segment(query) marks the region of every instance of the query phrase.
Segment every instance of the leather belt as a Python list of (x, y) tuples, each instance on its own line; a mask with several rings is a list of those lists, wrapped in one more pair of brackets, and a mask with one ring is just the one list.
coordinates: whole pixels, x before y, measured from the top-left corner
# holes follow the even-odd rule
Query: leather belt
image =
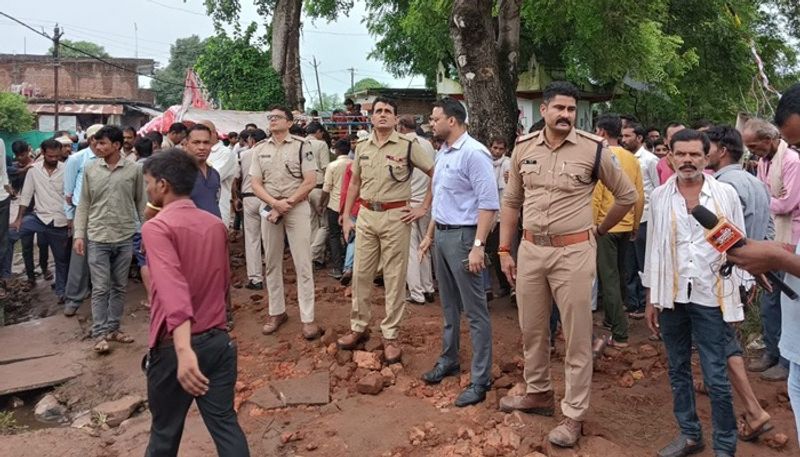
[(539, 246), (552, 247), (563, 247), (580, 243), (589, 240), (590, 234), (588, 230), (571, 234), (557, 235), (542, 235), (534, 234), (527, 230), (523, 230), (523, 238), (527, 241)]
[(363, 200), (361, 202), (361, 206), (369, 210), (374, 211), (380, 212), (403, 207), (407, 206), (407, 201), (381, 202), (374, 202)]
[(321, 189), (323, 188), (323, 184), (316, 184), (315, 187), (317, 189)]
[(449, 225), (436, 223), (435, 225), (437, 230), (447, 231), (448, 230), (469, 229), (473, 229), (477, 228), (477, 225)]
[(255, 197), (257, 196), (253, 193), (248, 192), (246, 193), (240, 193), (239, 196), (242, 199), (249, 197)]

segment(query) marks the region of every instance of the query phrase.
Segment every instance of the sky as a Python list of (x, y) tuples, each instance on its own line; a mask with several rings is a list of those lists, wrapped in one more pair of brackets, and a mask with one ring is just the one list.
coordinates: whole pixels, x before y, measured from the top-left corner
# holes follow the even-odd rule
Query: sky
[[(56, 21), (64, 31), (63, 39), (91, 41), (103, 46), (112, 57), (135, 57), (137, 49), (135, 26), (138, 30), (138, 57), (155, 59), (163, 68), (168, 63), (170, 46), (177, 39), (195, 34), (203, 38), (214, 35), (213, 23), (206, 13), (202, 0), (36, 0), (28, 1), (3, 2), (0, 10), (51, 36)], [(340, 97), (350, 88), (350, 67), (355, 68), (355, 81), (370, 77), (390, 87), (403, 88), (424, 87), (424, 79), (420, 76), (397, 79), (384, 69), (382, 63), (368, 58), (375, 39), (369, 35), (362, 19), (365, 15), (365, 6), (357, 0), (348, 17), (340, 17), (334, 22), (304, 18), (300, 49), (306, 98), (310, 100), (318, 98), (312, 62), (314, 57), (318, 60), (320, 84), (323, 94), (338, 93)], [(51, 45), (49, 40), (0, 15), (0, 53), (12, 53), (45, 54)], [(240, 20), (243, 29), (253, 21), (259, 24), (261, 34), (264, 21), (257, 13), (251, 0), (240, 0), (243, 6)], [(146, 87), (149, 83), (142, 77), (141, 84)]]

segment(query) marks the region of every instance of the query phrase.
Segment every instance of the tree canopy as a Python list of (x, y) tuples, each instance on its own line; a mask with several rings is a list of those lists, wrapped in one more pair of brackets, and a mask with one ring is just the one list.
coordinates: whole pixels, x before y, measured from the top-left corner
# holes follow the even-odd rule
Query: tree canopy
[(280, 77), (270, 66), (270, 53), (264, 49), (264, 43), (252, 39), (256, 29), (256, 24), (251, 24), (246, 31), (236, 38), (220, 34), (208, 39), (195, 65), (196, 70), (213, 99), (217, 101), (220, 108), (225, 109), (253, 111), (266, 110), (270, 105), (284, 102), (284, 93)]
[[(67, 46), (80, 50), (93, 56), (105, 58), (111, 57), (102, 46), (92, 42), (86, 41), (74, 41), (66, 39), (60, 40), (62, 46), (59, 47), (59, 53), (61, 57), (70, 58), (87, 58), (87, 55), (65, 46)], [(48, 50), (48, 54), (53, 54), (54, 49), (52, 45)]]
[(34, 124), (34, 115), (28, 110), (26, 99), (22, 96), (17, 94), (6, 92), (0, 92), (0, 131), (4, 131), (13, 133), (30, 130)]
[(355, 82), (352, 89), (351, 93), (355, 93), (361, 91), (369, 89), (381, 88), (386, 87), (384, 84), (372, 78), (364, 78)]
[(165, 68), (156, 70), (154, 75), (157, 79), (152, 80), (151, 89), (155, 92), (156, 104), (164, 108), (181, 103), (184, 90), (183, 86), (187, 69), (193, 68), (198, 58), (205, 48), (206, 40), (201, 40), (196, 34), (189, 37), (177, 39), (170, 49), (170, 61)]
[(308, 110), (316, 110), (320, 112), (325, 111), (332, 111), (337, 108), (342, 108), (343, 104), (342, 99), (339, 94), (331, 94), (323, 93), (321, 99), (317, 96), (313, 96), (311, 105), (308, 108)]

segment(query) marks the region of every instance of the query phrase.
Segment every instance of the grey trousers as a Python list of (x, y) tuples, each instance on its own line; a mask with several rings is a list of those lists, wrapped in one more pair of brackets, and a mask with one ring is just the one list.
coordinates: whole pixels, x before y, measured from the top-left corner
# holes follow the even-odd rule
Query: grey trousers
[(492, 345), (491, 324), (484, 289), (482, 275), (471, 274), (464, 265), (474, 242), (476, 228), (460, 228), (451, 230), (435, 230), (435, 265), (444, 319), (443, 340), (443, 348), (438, 363), (446, 367), (451, 367), (459, 364), (460, 328), (461, 313), (465, 312), (469, 323), (472, 346), (471, 383), (488, 387), (491, 383)]
[(90, 275), (87, 255), (79, 255), (73, 252), (70, 258), (69, 266), (65, 291), (65, 297), (66, 299), (65, 308), (78, 309), (81, 303), (89, 294), (89, 287)]
[(96, 338), (110, 333), (119, 330), (120, 323), (124, 308), (125, 293), (130, 266), (133, 253), (132, 238), (125, 241), (114, 243), (104, 243), (89, 241), (87, 251), (88, 260), (92, 281), (92, 337)]

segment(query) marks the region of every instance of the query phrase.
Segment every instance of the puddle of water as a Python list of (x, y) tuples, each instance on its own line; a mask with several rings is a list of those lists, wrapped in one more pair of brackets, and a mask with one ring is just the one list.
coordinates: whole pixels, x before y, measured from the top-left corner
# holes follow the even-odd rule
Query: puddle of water
[[(22, 428), (17, 432), (22, 432), (27, 431), (68, 426), (68, 423), (50, 422), (40, 421), (35, 415), (35, 407), (39, 400), (52, 390), (48, 389), (39, 389), (41, 390), (32, 391), (1, 397), (0, 398), (0, 411), (5, 413), (9, 412), (13, 413), (13, 417), (17, 427)], [(21, 407), (13, 408), (13, 397), (21, 399), (24, 403)]]

